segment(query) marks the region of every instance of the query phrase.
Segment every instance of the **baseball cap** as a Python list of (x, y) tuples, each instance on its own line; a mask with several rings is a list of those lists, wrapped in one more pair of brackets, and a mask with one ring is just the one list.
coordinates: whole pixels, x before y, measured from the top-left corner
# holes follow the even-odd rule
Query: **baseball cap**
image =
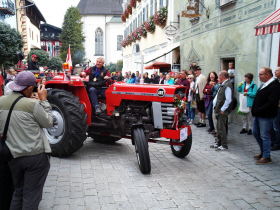
[(10, 82), (9, 87), (11, 89), (14, 91), (21, 91), (28, 87), (29, 86), (36, 86), (36, 79), (33, 73), (29, 71), (22, 71), (15, 77), (14, 81)]
[(39, 57), (35, 54), (32, 54), (32, 57), (37, 58)]

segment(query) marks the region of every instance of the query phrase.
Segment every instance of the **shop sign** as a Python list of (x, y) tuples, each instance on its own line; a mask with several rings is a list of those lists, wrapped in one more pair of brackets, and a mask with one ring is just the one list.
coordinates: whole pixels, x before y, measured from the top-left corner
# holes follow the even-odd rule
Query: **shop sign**
[(170, 25), (166, 26), (164, 30), (166, 35), (166, 36), (171, 37), (173, 37), (177, 35), (178, 31), (178, 27), (177, 27), (173, 25)]
[(182, 12), (181, 16), (184, 17), (191, 18), (195, 18), (201, 16), (201, 14), (199, 14), (199, 8), (200, 0), (188, 0), (188, 4), (186, 8), (187, 8), (186, 10), (182, 11)]

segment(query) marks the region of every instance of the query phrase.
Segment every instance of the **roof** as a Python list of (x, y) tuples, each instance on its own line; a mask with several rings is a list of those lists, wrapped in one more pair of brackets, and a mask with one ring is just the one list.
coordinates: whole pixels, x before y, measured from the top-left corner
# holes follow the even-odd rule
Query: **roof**
[(33, 4), (35, 4), (31, 7), (30, 8), (34, 9), (34, 10), (39, 18), (40, 21), (46, 22), (45, 18), (44, 17), (36, 5), (34, 1), (30, 0), (25, 0), (26, 2), (26, 6)]
[(151, 65), (146, 66), (145, 69), (155, 69), (166, 68), (170, 68), (171, 66), (171, 64), (163, 62), (156, 62)]
[(80, 1), (77, 7), (80, 10), (80, 14), (83, 15), (121, 15), (122, 13), (122, 0), (80, 0)]
[(52, 28), (58, 31), (61, 31), (62, 29), (53, 25), (45, 23), (39, 25), (42, 27), (47, 27)]
[(274, 12), (266, 18), (255, 27), (256, 29), (256, 36), (261, 35), (269, 34), (273, 33), (280, 32), (280, 8)]
[(122, 23), (121, 16), (113, 16), (109, 22), (107, 23)]

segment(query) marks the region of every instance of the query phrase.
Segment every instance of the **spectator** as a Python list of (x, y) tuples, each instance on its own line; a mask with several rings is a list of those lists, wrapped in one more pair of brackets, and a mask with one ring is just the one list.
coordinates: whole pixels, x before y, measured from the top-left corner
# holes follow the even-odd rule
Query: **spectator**
[(14, 80), (16, 76), (17, 72), (16, 71), (13, 67), (10, 67), (7, 71), (7, 73), (5, 83), (6, 84)]
[[(49, 157), (48, 153), (52, 152), (50, 146), (42, 128), (48, 128), (53, 126), (53, 119), (51, 115), (51, 107), (47, 100), (47, 91), (42, 84), (38, 89), (38, 94), (39, 100), (35, 99), (31, 99), (36, 81), (35, 75), (28, 71), (24, 71), (19, 73), (10, 86), (14, 92), (10, 95), (0, 97), (0, 130), (3, 134), (4, 127), (9, 109), (12, 103), (20, 96), (24, 96), (16, 105), (10, 119), (9, 129), (8, 130), (6, 143), (14, 159), (9, 162), (9, 166), (13, 180), (15, 191), (14, 191), (10, 209), (38, 209), (39, 203), (41, 201), (43, 188), (50, 166)], [(3, 186), (1, 184), (1, 190), (3, 190)]]
[(213, 100), (214, 98), (213, 93), (213, 89), (218, 82), (218, 75), (215, 73), (217, 72), (210, 72), (207, 79), (207, 83), (203, 91), (204, 95), (204, 102), (206, 113), (208, 119), (209, 125), (208, 133), (215, 131), (215, 127), (213, 121), (212, 115), (213, 111)]
[(159, 84), (160, 76), (158, 75), (158, 71), (154, 71), (153, 78), (151, 76), (151, 83), (155, 84)]
[(194, 72), (195, 72), (196, 79), (195, 84), (195, 91), (196, 97), (197, 109), (199, 113), (199, 122), (195, 124), (198, 127), (206, 127), (205, 118), (205, 112), (204, 97), (203, 90), (207, 82), (207, 80), (205, 76), (201, 73), (201, 68), (198, 66), (197, 66)]
[(119, 82), (124, 80), (124, 77), (123, 77), (121, 72), (117, 72), (116, 81), (118, 81)]
[(192, 124), (195, 117), (195, 112), (196, 104), (194, 96), (194, 86), (195, 84), (194, 79), (194, 75), (190, 74), (187, 78), (190, 84), (190, 87), (188, 91), (187, 100), (187, 117), (190, 124)]
[(136, 78), (135, 73), (132, 73), (130, 77), (127, 82), (127, 83), (134, 84), (135, 84), (136, 80)]
[[(246, 100), (244, 102), (246, 103), (242, 105), (246, 108), (242, 113), (243, 117), (242, 122), (243, 120), (243, 127), (239, 134), (242, 134), (247, 133), (248, 135), (252, 135), (252, 116), (251, 109), (253, 105), (253, 102), (257, 92), (257, 86), (253, 81), (253, 74), (249, 73), (248, 73), (246, 74), (245, 75), (245, 81), (240, 84), (238, 88), (238, 92), (244, 96)], [(248, 111), (245, 110), (247, 109)]]
[(139, 84), (141, 79), (141, 75), (140, 75), (139, 71), (136, 71), (136, 76), (135, 74), (136, 78), (135, 83), (138, 84)]
[(126, 72), (123, 80), (126, 84), (128, 80), (129, 80), (130, 76), (128, 72)]
[(235, 77), (235, 73), (234, 62), (229, 62), (228, 65), (228, 70), (226, 71), (228, 71), (231, 83), (232, 83), (233, 89), (234, 91)]
[[(275, 138), (273, 139), (272, 146), (271, 150), (274, 151), (276, 150), (280, 150), (280, 101), (279, 99), (278, 108), (278, 113), (273, 122), (273, 126), (275, 133)], [(280, 67), (278, 67), (275, 71), (275, 76), (279, 83), (280, 83)]]
[(217, 138), (215, 144), (210, 147), (214, 148), (218, 151), (222, 151), (228, 149), (227, 140), (227, 126), (228, 116), (231, 110), (231, 105), (233, 94), (232, 85), (229, 79), (229, 75), (227, 71), (221, 71), (219, 74), (218, 80), (221, 85), (213, 101), (213, 106), (217, 121), (216, 130), (217, 128)]
[(144, 74), (144, 83), (149, 84), (151, 81), (149, 77), (147, 72), (145, 73)]
[(173, 85), (174, 85), (174, 79), (170, 77), (170, 74), (167, 74), (165, 80), (164, 79), (164, 84)]
[(190, 87), (190, 84), (186, 77), (187, 77), (186, 73), (184, 72), (182, 72), (181, 75), (180, 79), (177, 79), (176, 85), (182, 85), (186, 87), (186, 92), (187, 94)]
[(38, 56), (34, 54), (31, 56), (31, 59), (28, 63), (28, 70), (39, 70), (38, 63)]
[(254, 120), (253, 133), (259, 145), (260, 149), (260, 154), (253, 156), (257, 160), (256, 164), (267, 164), (272, 162), (270, 154), (271, 146), (271, 131), (273, 128), (273, 121), (276, 115), (277, 115), (278, 107), (280, 92), (280, 85), (278, 81), (273, 78), (273, 74), (271, 69), (267, 67), (262, 67), (259, 72), (259, 79), (263, 83), (258, 90), (252, 107), (252, 114), (255, 118)]
[(160, 73), (159, 76), (159, 83), (157, 84), (164, 84), (165, 80), (165, 75), (162, 73)]

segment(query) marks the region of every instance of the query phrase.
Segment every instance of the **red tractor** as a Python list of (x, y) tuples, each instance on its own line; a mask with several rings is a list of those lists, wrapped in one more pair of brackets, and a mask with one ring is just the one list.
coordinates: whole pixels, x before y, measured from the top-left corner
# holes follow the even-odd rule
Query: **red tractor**
[(100, 106), (103, 110), (103, 114), (95, 116), (92, 120), (92, 107), (87, 92), (86, 86), (80, 76), (68, 76), (62, 73), (45, 83), (48, 93), (48, 100), (52, 106), (52, 113), (55, 119), (54, 127), (44, 130), (47, 136), (51, 145), (52, 151), (52, 155), (60, 157), (70, 155), (80, 148), (87, 137), (92, 137), (95, 141), (102, 142), (114, 142), (124, 138), (130, 138), (135, 148), (138, 164), (140, 169), (143, 174), (148, 174), (151, 170), (148, 142), (161, 143), (165, 143), (171, 145), (172, 154), (180, 158), (185, 157), (190, 151), (192, 143), (192, 136), (191, 127), (186, 122), (184, 112), (185, 101), (183, 100), (185, 93), (185, 88), (182, 86), (160, 85), (137, 84), (115, 83), (106, 88), (105, 93), (105, 98), (100, 97)]

